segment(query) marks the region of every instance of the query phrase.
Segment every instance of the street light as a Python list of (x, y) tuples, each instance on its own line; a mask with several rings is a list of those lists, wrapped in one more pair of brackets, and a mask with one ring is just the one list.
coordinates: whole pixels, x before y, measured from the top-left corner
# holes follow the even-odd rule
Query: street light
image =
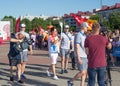
[(60, 21), (59, 24), (61, 28), (61, 36), (62, 34), (63, 26), (63, 22)]

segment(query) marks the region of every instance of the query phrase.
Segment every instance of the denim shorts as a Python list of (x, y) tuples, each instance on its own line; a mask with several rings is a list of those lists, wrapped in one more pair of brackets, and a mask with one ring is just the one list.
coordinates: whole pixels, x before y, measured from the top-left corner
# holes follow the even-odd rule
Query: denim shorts
[(20, 53), (21, 55), (21, 62), (24, 62), (28, 61), (28, 51), (24, 51)]
[(82, 64), (78, 64), (78, 61), (77, 64), (78, 70), (83, 71), (83, 70), (87, 70), (88, 66), (88, 62), (87, 58), (81, 58), (82, 62)]
[(70, 54), (70, 49), (62, 49), (61, 47), (60, 51), (60, 55), (65, 58), (69, 58)]

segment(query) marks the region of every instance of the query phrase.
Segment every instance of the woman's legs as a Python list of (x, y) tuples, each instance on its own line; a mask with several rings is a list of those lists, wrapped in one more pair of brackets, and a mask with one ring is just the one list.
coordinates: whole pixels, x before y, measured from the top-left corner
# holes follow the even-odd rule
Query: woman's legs
[(56, 73), (55, 64), (53, 64), (51, 65), (52, 69), (53, 75), (56, 76)]

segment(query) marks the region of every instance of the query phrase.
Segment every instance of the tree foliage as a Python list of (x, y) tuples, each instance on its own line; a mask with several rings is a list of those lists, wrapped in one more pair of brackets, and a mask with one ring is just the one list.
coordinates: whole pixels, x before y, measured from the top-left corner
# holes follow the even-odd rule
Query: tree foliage
[(23, 23), (26, 25), (26, 30), (28, 33), (31, 29), (31, 24), (30, 20), (29, 20), (25, 18), (26, 19), (24, 19), (20, 22)]
[(91, 20), (95, 20), (100, 21), (100, 15), (97, 14), (95, 15), (90, 16), (90, 18)]
[[(108, 28), (112, 30), (117, 29), (115, 28), (120, 29), (120, 12), (114, 12), (112, 13), (107, 17), (109, 18), (104, 19), (103, 17), (102, 22), (102, 24)], [(100, 15), (94, 15), (90, 17), (90, 19), (99, 21), (100, 23)]]
[(109, 27), (113, 30), (114, 29), (120, 29), (120, 12), (116, 12), (111, 14), (110, 14), (108, 18), (108, 22), (106, 23), (109, 23)]

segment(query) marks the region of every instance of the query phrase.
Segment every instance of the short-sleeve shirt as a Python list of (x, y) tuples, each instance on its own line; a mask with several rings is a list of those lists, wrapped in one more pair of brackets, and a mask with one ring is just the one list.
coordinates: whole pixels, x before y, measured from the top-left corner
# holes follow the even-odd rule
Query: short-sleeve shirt
[(89, 52), (88, 57), (88, 66), (89, 68), (104, 67), (107, 65), (106, 62), (106, 52), (105, 54), (106, 50), (106, 46), (108, 43), (108, 39), (105, 37), (101, 35), (90, 35), (92, 36), (88, 36), (85, 41), (85, 47), (88, 48)]
[(85, 50), (84, 44), (86, 36), (84, 33), (80, 32), (79, 32), (75, 35), (74, 42), (74, 49), (75, 53), (74, 53), (76, 58), (77, 54), (76, 56), (76, 46), (75, 48), (76, 44), (79, 44), (80, 45), (79, 49), (81, 49), (79, 51), (81, 59), (82, 58), (87, 58), (87, 56)]
[(62, 33), (61, 35), (62, 39), (61, 40), (61, 44), (60, 48), (65, 49), (70, 49), (70, 40), (72, 40), (72, 36), (71, 33), (67, 32), (69, 33)]

